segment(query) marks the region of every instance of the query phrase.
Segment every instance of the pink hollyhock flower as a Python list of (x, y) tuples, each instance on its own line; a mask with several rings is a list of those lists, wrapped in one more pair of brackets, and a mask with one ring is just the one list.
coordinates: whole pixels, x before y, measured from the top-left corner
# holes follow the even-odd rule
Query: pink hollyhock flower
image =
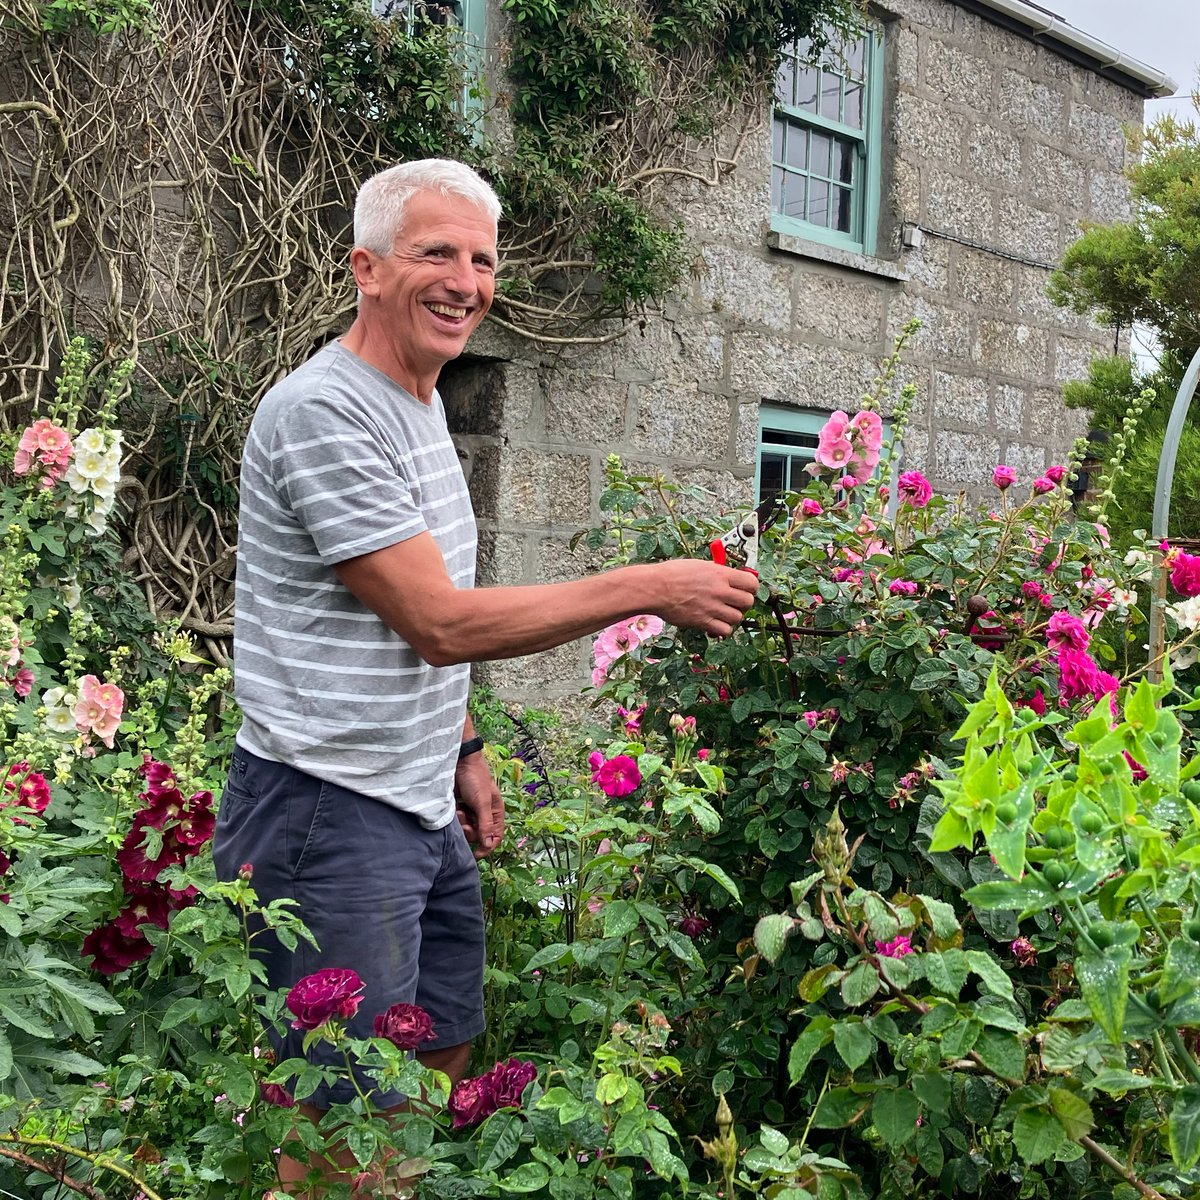
[(122, 690), (115, 684), (103, 682), (93, 675), (84, 675), (79, 682), (79, 694), (105, 711), (120, 717), (123, 709), (124, 697)]
[(1037, 960), (1037, 950), (1029, 940), (1023, 937), (1017, 937), (1010, 945), (1010, 951), (1020, 967), (1031, 967), (1035, 965)]
[(806, 498), (800, 504), (801, 513), (805, 516), (818, 516), (822, 514), (824, 510), (822, 505), (816, 499)]
[(994, 468), (992, 479), (994, 486), (1001, 490), (1005, 490), (1017, 481), (1017, 474), (1014, 469), (1006, 465), (998, 465)]
[(153, 759), (147, 754), (138, 770), (141, 775), (147, 780), (148, 785), (152, 789), (162, 786), (175, 787), (176, 781), (172, 768), (166, 764)]
[(19, 441), (13, 468), (15, 475), (27, 475), (37, 465), (46, 468), (52, 482), (59, 477), (69, 462), (74, 451), (67, 431), (42, 417), (24, 431)]
[(1170, 582), (1177, 593), (1187, 598), (1200, 595), (1200, 556), (1192, 555), (1176, 549), (1171, 567)]
[(862, 410), (849, 420), (848, 427), (863, 450), (877, 454), (882, 447), (883, 435), (883, 424), (881, 416), (873, 410)]
[(452, 1088), (447, 1107), (452, 1117), (452, 1126), (457, 1129), (476, 1124), (484, 1119), (496, 1110), (495, 1101), (490, 1074), (461, 1080)]
[(814, 457), (817, 463), (832, 470), (840, 470), (846, 467), (853, 454), (852, 443), (847, 439), (844, 438), (820, 443), (814, 453)]
[(35, 680), (34, 672), (29, 667), (22, 667), (16, 674), (11, 682), (16, 695), (22, 697), (28, 696), (32, 690)]
[(916, 595), (919, 590), (919, 586), (915, 581), (901, 580), (894, 580), (889, 583), (889, 593), (910, 596)]
[(1067, 648), (1060, 649), (1058, 656), (1058, 663), (1060, 674), (1059, 691), (1061, 699), (1068, 700), (1094, 695), (1098, 680), (1098, 668), (1093, 659), (1084, 651)]
[(651, 640), (661, 634), (665, 626), (665, 622), (659, 617), (648, 614), (642, 614), (628, 618), (627, 627), (639, 642)]
[(896, 958), (902, 957), (914, 953), (909, 936), (905, 935), (899, 935), (888, 942), (875, 941), (876, 952), (882, 956)]
[(357, 973), (351, 969), (324, 968), (299, 980), (288, 993), (285, 1003), (296, 1019), (292, 1023), (293, 1029), (314, 1030), (337, 1018), (345, 1019), (354, 1016), (361, 1002), (364, 985)]
[(1051, 492), (1054, 488), (1054, 483), (1046, 477), (1040, 477), (1034, 481), (1032, 488), (1034, 495), (1042, 495)]
[(503, 1062), (498, 1062), (487, 1074), (490, 1078), (491, 1092), (495, 1109), (520, 1107), (522, 1094), (529, 1083), (537, 1078), (537, 1068), (533, 1062), (511, 1058)]
[(141, 934), (134, 936), (126, 934), (112, 921), (94, 930), (83, 939), (82, 954), (93, 959), (93, 970), (109, 975), (120, 973), (151, 955), (153, 948)]
[(1058, 611), (1050, 617), (1047, 628), (1047, 643), (1053, 649), (1067, 648), (1080, 651), (1086, 650), (1090, 641), (1090, 637), (1083, 622), (1078, 618), (1066, 612)]
[(212, 794), (207, 791), (195, 793), (190, 797), (184, 815), (170, 833), (180, 846), (182, 857), (186, 857), (196, 851), (211, 840), (215, 831), (215, 813), (211, 810)]
[(914, 508), (922, 508), (928, 505), (933, 495), (933, 490), (931, 485), (920, 471), (910, 471), (901, 474), (897, 482), (897, 489), (903, 503)]
[(635, 760), (628, 755), (618, 755), (606, 761), (596, 770), (594, 778), (601, 790), (609, 797), (616, 798), (631, 794), (641, 783), (640, 771)]
[(850, 423), (850, 419), (847, 413), (841, 410), (835, 410), (818, 433), (818, 441), (824, 440), (830, 442), (846, 439)]
[(1065, 466), (1056, 464), (1047, 468), (1043, 476), (1056, 485), (1060, 484), (1064, 479), (1066, 475), (1066, 470)]
[(593, 669), (592, 676), (592, 686), (597, 689), (602, 687), (607, 681), (607, 673), (605, 668), (601, 666), (597, 666)]
[(434, 1026), (427, 1012), (416, 1004), (398, 1003), (391, 1006), (384, 1012), (376, 1015), (374, 1019), (374, 1035), (389, 1041), (402, 1050), (412, 1050), (425, 1042), (435, 1038)]
[(296, 1101), (288, 1090), (280, 1084), (262, 1082), (260, 1086), (260, 1096), (265, 1103), (282, 1108), (292, 1108), (296, 1106)]

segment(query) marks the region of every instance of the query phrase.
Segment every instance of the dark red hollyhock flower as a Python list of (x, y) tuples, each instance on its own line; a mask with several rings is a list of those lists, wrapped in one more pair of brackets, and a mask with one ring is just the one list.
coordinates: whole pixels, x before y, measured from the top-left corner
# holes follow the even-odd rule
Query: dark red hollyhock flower
[(296, 1018), (292, 1023), (294, 1029), (315, 1030), (335, 1017), (346, 1019), (355, 1014), (361, 1002), (364, 985), (358, 974), (351, 969), (327, 968), (303, 978), (290, 990), (286, 999), (286, 1005)]
[(391, 1006), (383, 1013), (376, 1015), (374, 1022), (374, 1036), (387, 1039), (401, 1050), (411, 1050), (435, 1037), (433, 1023), (427, 1012), (417, 1004), (398, 1003)]
[(281, 1085), (273, 1083), (261, 1083), (260, 1088), (260, 1093), (262, 1100), (269, 1104), (285, 1108), (292, 1108), (296, 1106), (296, 1102), (291, 1093)]
[(526, 1086), (537, 1077), (537, 1067), (531, 1062), (511, 1058), (504, 1062), (498, 1063), (487, 1073), (491, 1080), (491, 1090), (495, 1108), (520, 1107), (522, 1094)]
[(93, 969), (104, 974), (114, 974), (122, 972), (137, 962), (149, 957), (152, 952), (152, 946), (143, 936), (129, 936), (120, 929), (115, 922), (110, 922), (92, 931), (83, 941), (82, 955), (93, 958)]
[(164, 837), (162, 846), (157, 856), (152, 859), (148, 858), (144, 843), (147, 824), (143, 813), (139, 812), (135, 816), (121, 848), (117, 853), (116, 858), (126, 879), (136, 882), (154, 882), (165, 867), (181, 862), (185, 856), (171, 837)]
[(138, 770), (146, 779), (151, 790), (164, 786), (171, 787), (175, 786), (175, 779), (172, 769), (166, 764), (157, 761), (147, 756)]
[[(4, 876), (11, 867), (11, 861), (4, 852), (0, 849), (0, 877)], [(10, 893), (4, 893), (0, 895), (0, 903), (9, 903), (10, 897)]]
[[(15, 803), (37, 814), (41, 814), (48, 806), (51, 800), (50, 790), (44, 775), (39, 772), (32, 771), (27, 761), (21, 761), (11, 766), (4, 783), (4, 791), (11, 794), (15, 793)], [(8, 800), (0, 801), (0, 807), (6, 806)]]
[(183, 815), (172, 831), (174, 837), (182, 846), (187, 848), (184, 854), (193, 853), (213, 838), (215, 827), (215, 815), (211, 807), (213, 798), (210, 791), (195, 792), (189, 799)]
[(495, 1111), (496, 1107), (492, 1084), (491, 1072), (481, 1076), (462, 1080), (454, 1085), (448, 1103), (448, 1109), (452, 1116), (452, 1126), (457, 1129), (478, 1123)]
[(171, 907), (169, 894), (164, 888), (127, 883), (125, 887), (127, 898), (125, 906), (116, 918), (114, 924), (122, 933), (131, 938), (142, 937), (140, 925), (151, 924), (163, 929), (167, 928)]
[(166, 787), (143, 793), (141, 797), (147, 804), (140, 810), (138, 815), (144, 818), (144, 824), (161, 829), (169, 822), (179, 820), (184, 814), (185, 802), (182, 794), (177, 787)]
[(199, 892), (195, 886), (189, 885), (182, 889), (176, 889), (168, 884), (166, 889), (169, 905), (172, 911), (181, 910), (192, 905)]

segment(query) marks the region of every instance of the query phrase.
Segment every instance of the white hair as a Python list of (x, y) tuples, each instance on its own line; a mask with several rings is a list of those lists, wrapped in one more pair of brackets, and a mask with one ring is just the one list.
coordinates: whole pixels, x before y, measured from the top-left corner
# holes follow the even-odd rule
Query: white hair
[(354, 207), (354, 244), (381, 256), (390, 253), (401, 230), (408, 201), (419, 191), (433, 191), (446, 198), (459, 197), (472, 203), (497, 223), (502, 211), (500, 200), (489, 184), (473, 169), (455, 160), (432, 158), (397, 164), (371, 177), (360, 187)]

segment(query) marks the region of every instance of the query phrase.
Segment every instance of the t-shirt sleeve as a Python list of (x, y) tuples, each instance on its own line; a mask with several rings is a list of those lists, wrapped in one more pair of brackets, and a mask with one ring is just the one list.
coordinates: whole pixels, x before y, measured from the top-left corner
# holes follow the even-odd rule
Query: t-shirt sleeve
[(404, 541), (428, 530), (411, 481), (411, 463), (384, 442), (379, 429), (367, 415), (331, 398), (319, 396), (291, 403), (277, 421), (271, 453), (272, 469), (278, 494), (312, 538), (322, 562), (329, 566)]

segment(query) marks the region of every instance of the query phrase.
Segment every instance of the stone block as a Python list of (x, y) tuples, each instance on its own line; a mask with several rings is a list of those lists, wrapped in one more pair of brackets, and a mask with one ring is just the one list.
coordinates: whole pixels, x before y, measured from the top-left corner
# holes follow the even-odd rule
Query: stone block
[(968, 121), (962, 114), (947, 110), (943, 102), (934, 102), (916, 94), (901, 92), (896, 97), (893, 112), (893, 126), (897, 148), (906, 157), (919, 161), (938, 160), (956, 165), (962, 161)]
[(696, 379), (702, 390), (720, 390), (728, 384), (728, 366), (726, 360), (726, 329), (715, 320), (693, 318), (676, 322), (673, 332), (672, 356), (668, 374), (685, 373)]
[(639, 453), (687, 460), (724, 461), (729, 458), (732, 421), (730, 403), (727, 398), (700, 392), (695, 383), (681, 384), (661, 381), (651, 385), (633, 385), (634, 417), (629, 440), (632, 447)]
[(733, 454), (735, 463), (741, 466), (756, 464), (758, 452), (759, 414), (760, 405), (756, 402), (742, 402), (737, 405), (737, 424), (734, 434), (734, 447)]
[(892, 160), (890, 206), (896, 214), (897, 222), (921, 223), (924, 219), (923, 173), (920, 163), (898, 157)]
[(526, 540), (522, 535), (481, 529), (479, 533), (479, 546), (476, 576), (477, 586), (518, 586), (529, 582), (526, 558)]
[(931, 228), (941, 230), (960, 237), (978, 239), (982, 232), (992, 229), (995, 218), (995, 198), (990, 190), (975, 179), (953, 173), (937, 167), (928, 168), (929, 191), (926, 207), (926, 221)]
[(1015, 433), (1023, 427), (1025, 418), (1026, 398), (1022, 389), (1005, 384), (997, 384), (994, 389), (993, 402), (993, 416), (997, 430), (1006, 433)]
[(1060, 229), (1058, 215), (1024, 203), (1015, 196), (1000, 196), (997, 218), (996, 229), (998, 247), (1008, 252), (1050, 265), (1057, 264), (1060, 252)]
[(897, 300), (889, 312), (887, 336), (889, 345), (893, 343), (903, 326), (913, 317), (921, 320), (922, 326), (908, 343), (911, 352), (961, 361), (969, 360), (972, 343), (970, 313), (937, 303), (934, 297), (911, 295)]
[(1106, 224), (1128, 221), (1131, 213), (1129, 184), (1123, 175), (1101, 170), (1091, 170), (1088, 180), (1088, 218), (1093, 221)]
[(1054, 356), (1054, 377), (1061, 382), (1086, 379), (1090, 362), (1097, 357), (1111, 353), (1111, 337), (1107, 339), (1076, 337), (1061, 333), (1057, 335)]
[(1065, 101), (1060, 93), (1046, 84), (1034, 80), (1016, 70), (1004, 69), (1002, 74), (995, 110), (1001, 122), (1016, 130), (1035, 131), (1051, 139), (1065, 134)]
[(446, 412), (450, 433), (493, 436), (536, 428), (540, 398), (537, 374), (532, 368), (517, 364), (471, 358), (461, 358), (447, 363), (439, 376), (438, 387)]
[(724, 242), (749, 246), (761, 246), (769, 227), (770, 205), (770, 121), (763, 121), (750, 137), (743, 151), (739, 167), (713, 186), (695, 180), (683, 180), (672, 191), (672, 199), (680, 216), (692, 234), (713, 236)]
[(1017, 500), (1023, 499), (1034, 479), (1040, 476), (1047, 465), (1045, 445), (1033, 445), (1009, 440), (1001, 452), (1001, 460), (1017, 472), (1017, 482), (1012, 489)]
[(957, 297), (988, 309), (1009, 308), (1012, 304), (1015, 287), (1012, 261), (964, 246), (955, 246), (953, 254), (954, 262), (954, 290)]
[(610, 566), (610, 555), (601, 550), (590, 550), (582, 539), (573, 551), (567, 539), (542, 539), (535, 548), (535, 566), (534, 581), (541, 583), (554, 583), (570, 581), (600, 572)]
[(897, 16), (908, 21), (917, 26), (946, 33), (952, 32), (954, 25), (954, 8), (940, 0), (890, 0), (888, 10)]
[(826, 409), (838, 408), (850, 397), (856, 397), (867, 385), (875, 373), (873, 356), (821, 344), (807, 343), (751, 331), (735, 331), (730, 338), (731, 360), (730, 372), (732, 390), (747, 398), (789, 401)]
[(1029, 325), (1008, 321), (982, 318), (979, 322), (972, 358), (990, 371), (1020, 378), (1041, 378), (1045, 374), (1048, 339), (1047, 331)]
[(933, 376), (933, 410), (935, 422), (940, 426), (947, 424), (982, 429), (989, 423), (988, 381), (978, 376), (960, 375), (934, 369)]
[(482, 664), (473, 677), (480, 683), (503, 695), (520, 697), (526, 704), (541, 705), (560, 696), (577, 694), (591, 678), (591, 638), (569, 642), (555, 649), (532, 655)]
[(923, 80), (926, 88), (941, 101), (964, 106), (974, 112), (987, 111), (989, 98), (993, 91), (993, 67), (984, 59), (959, 47), (931, 37), (926, 44)]
[(614, 374), (619, 380), (643, 382), (652, 380), (664, 372), (664, 366), (678, 355), (673, 321), (652, 312), (638, 322), (630, 322), (624, 337), (614, 344)]
[(914, 424), (909, 426), (905, 434), (900, 451), (899, 469), (901, 473), (906, 470), (930, 471), (930, 435), (927, 426)]
[[(930, 291), (945, 292), (949, 286), (949, 271), (952, 243), (933, 237), (926, 237), (919, 249), (904, 251), (903, 266), (913, 282)], [(903, 303), (898, 300), (892, 303)]]
[(1127, 141), (1125, 127), (1119, 118), (1107, 112), (1101, 111), (1077, 99), (1072, 102), (1069, 119), (1069, 133), (1072, 144), (1094, 161), (1098, 160), (1116, 171), (1122, 170), (1126, 162)]
[(999, 459), (999, 443), (995, 438), (984, 434), (941, 429), (937, 434), (933, 449), (933, 470), (938, 480), (960, 485), (990, 483), (992, 470)]
[(972, 124), (968, 134), (967, 149), (967, 163), (975, 177), (982, 182), (996, 181), (1002, 184), (1015, 187), (1020, 183), (1022, 172), (1020, 139), (1009, 131), (990, 124), (977, 122)]
[(901, 89), (913, 87), (918, 81), (921, 54), (920, 47), (920, 37), (917, 30), (903, 23), (898, 23), (895, 34), (891, 40), (895, 75)]
[(833, 340), (848, 341), (873, 349), (878, 348), (889, 287), (887, 283), (861, 280), (841, 274), (828, 274), (810, 270), (797, 270), (794, 279), (794, 327), (800, 333), (817, 332)]
[(993, 63), (1003, 63), (1012, 66), (1032, 68), (1036, 57), (1036, 47), (1029, 39), (1001, 26), (984, 19), (980, 21), (979, 32), (979, 49)]
[(766, 261), (736, 247), (710, 243), (702, 248), (703, 273), (698, 284), (701, 302), (705, 311), (718, 312), (732, 321), (785, 331), (792, 324), (789, 288), (791, 272), (787, 265)]
[(1046, 291), (1050, 276), (1049, 270), (1023, 264), (1014, 264), (1016, 280), (1016, 308), (1021, 318), (1060, 325), (1075, 320), (1068, 310), (1059, 308), (1053, 304)]
[(560, 525), (575, 528), (588, 526), (593, 518), (592, 459), (587, 456), (552, 452), (526, 447), (508, 448), (500, 463), (495, 515), (501, 523), (537, 527)]
[(625, 441), (626, 434), (626, 414), (630, 384), (617, 380), (565, 367), (543, 373), (543, 388), (545, 412), (545, 441), (552, 443), (569, 443), (606, 448)]
[[(715, 511), (718, 515), (746, 509), (754, 504), (753, 483), (753, 471), (738, 475), (722, 471), (714, 471), (703, 468), (686, 468), (673, 472), (673, 477), (685, 486), (702, 488), (708, 495), (702, 506), (703, 514), (711, 517)], [(684, 511), (693, 511), (684, 506)]]
[(1076, 213), (1085, 192), (1085, 165), (1072, 156), (1044, 143), (1030, 142), (1027, 146), (1025, 180), (1030, 197), (1044, 207), (1065, 209)]

